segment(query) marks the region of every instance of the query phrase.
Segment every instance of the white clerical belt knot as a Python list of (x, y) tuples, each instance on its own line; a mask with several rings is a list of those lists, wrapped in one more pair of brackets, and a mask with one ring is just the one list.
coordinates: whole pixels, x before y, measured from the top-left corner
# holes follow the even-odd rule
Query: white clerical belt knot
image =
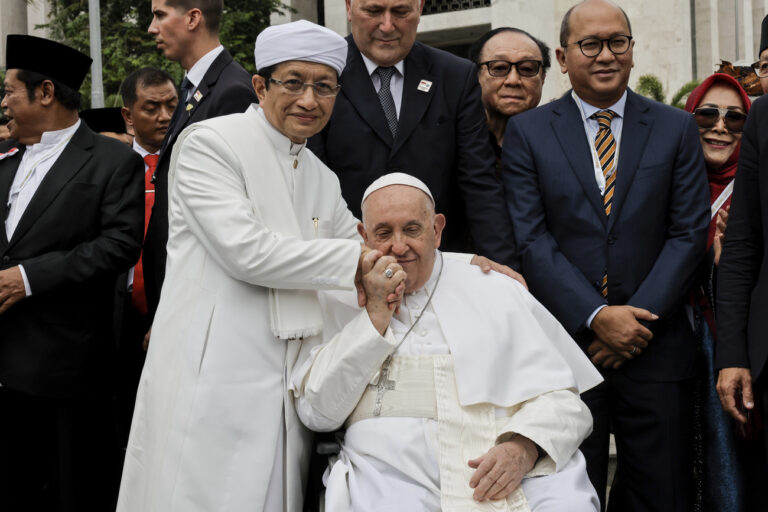
[(388, 391), (394, 390), (396, 382), (389, 379), (389, 374), (392, 358), (392, 354), (394, 354), (412, 331), (424, 314), (430, 304), (440, 280), (443, 269), (443, 254), (439, 251), (437, 252), (440, 257), (440, 267), (434, 285), (422, 310), (392, 351), (389, 356), (385, 359), (381, 367), (378, 380), (376, 384), (369, 384), (368, 387), (376, 389), (376, 399), (373, 412), (373, 416), (380, 416), (384, 395)]

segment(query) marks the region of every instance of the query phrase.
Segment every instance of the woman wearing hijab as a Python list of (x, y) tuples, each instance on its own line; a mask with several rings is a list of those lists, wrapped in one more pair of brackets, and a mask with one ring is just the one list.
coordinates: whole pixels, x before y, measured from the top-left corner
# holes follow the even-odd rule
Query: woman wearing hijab
[(726, 229), (734, 179), (737, 168), (741, 135), (751, 103), (745, 91), (733, 77), (717, 72), (705, 79), (689, 96), (685, 109), (692, 113), (698, 125), (710, 189), (711, 218), (707, 246), (708, 253), (693, 297), (694, 322), (699, 344), (699, 371), (696, 386), (694, 409), (694, 439), (695, 511), (735, 512), (743, 510), (744, 496), (743, 472), (736, 456), (737, 449), (733, 423), (721, 407), (716, 390), (717, 371), (714, 367), (714, 341), (716, 334), (714, 318), (714, 282), (721, 251), (721, 243)]

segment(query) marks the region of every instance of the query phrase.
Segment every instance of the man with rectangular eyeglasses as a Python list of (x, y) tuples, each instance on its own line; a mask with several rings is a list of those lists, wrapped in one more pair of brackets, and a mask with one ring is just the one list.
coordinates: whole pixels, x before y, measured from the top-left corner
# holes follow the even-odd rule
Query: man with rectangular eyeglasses
[(690, 442), (692, 386), (696, 345), (683, 307), (698, 263), (704, 253), (709, 219), (709, 194), (696, 121), (689, 114), (647, 99), (628, 90), (634, 46), (629, 18), (617, 5), (606, 0), (588, 0), (572, 7), (563, 18), (557, 57), (562, 72), (568, 74), (573, 89), (557, 101), (509, 119), (502, 154), (502, 173), (523, 271), (532, 292), (572, 334), (604, 376), (605, 382), (581, 395), (593, 414), (594, 431), (582, 446), (591, 480), (605, 508), (609, 435), (615, 433), (618, 463), (608, 505), (610, 512), (682, 512), (690, 509)]
[(486, 115), (492, 143), (499, 161), (504, 132), (509, 117), (534, 108), (539, 104), (546, 73), (551, 64), (549, 47), (544, 43), (523, 30), (510, 27), (501, 27), (492, 30), (483, 35), (470, 47), (469, 57), (478, 67), (477, 71), (482, 93), (482, 100)]

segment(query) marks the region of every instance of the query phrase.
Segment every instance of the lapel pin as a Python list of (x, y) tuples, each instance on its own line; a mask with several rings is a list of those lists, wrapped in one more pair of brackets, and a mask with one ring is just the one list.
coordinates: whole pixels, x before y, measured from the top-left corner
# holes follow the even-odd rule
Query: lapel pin
[(195, 92), (193, 96), (195, 100), (195, 101), (199, 102), (200, 100), (203, 96), (203, 95), (199, 90)]
[(417, 88), (419, 91), (424, 92), (429, 92), (431, 88), (432, 84), (432, 82), (427, 80), (421, 80)]
[(0, 153), (0, 160), (2, 160), (8, 157), (15, 155), (19, 150), (19, 149), (15, 147), (4, 153)]

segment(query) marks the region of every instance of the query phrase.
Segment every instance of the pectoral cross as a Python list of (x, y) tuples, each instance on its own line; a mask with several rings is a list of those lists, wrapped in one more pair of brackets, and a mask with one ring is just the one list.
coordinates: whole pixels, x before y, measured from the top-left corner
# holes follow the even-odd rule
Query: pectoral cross
[(376, 385), (369, 385), (377, 390), (377, 394), (373, 414), (375, 416), (380, 416), (381, 412), (383, 397), (386, 391), (395, 389), (395, 381), (388, 378), (389, 370), (389, 364), (392, 357), (388, 357), (383, 364), (378, 381)]

